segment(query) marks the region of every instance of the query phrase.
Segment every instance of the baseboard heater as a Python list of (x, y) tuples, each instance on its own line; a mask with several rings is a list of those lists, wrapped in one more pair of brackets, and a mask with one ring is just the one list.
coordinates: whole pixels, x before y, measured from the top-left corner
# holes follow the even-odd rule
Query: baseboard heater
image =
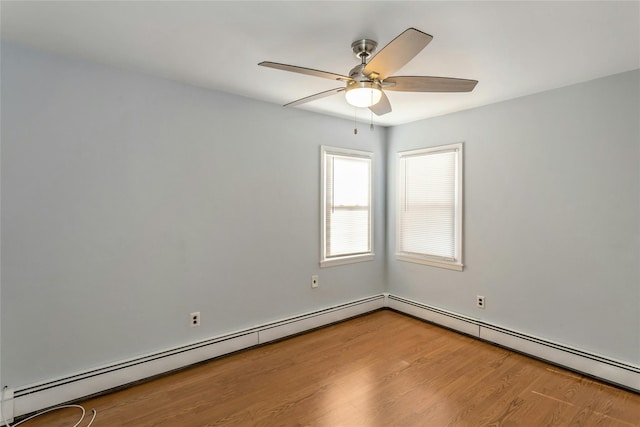
[(640, 393), (640, 367), (532, 336), (418, 302), (389, 294), (381, 294), (287, 318), (190, 344), (138, 357), (44, 382), (7, 390), (1, 410), (8, 420), (56, 405), (104, 392), (204, 361), (311, 330), (383, 308), (387, 308), (535, 357)]
[(591, 353), (547, 340), (464, 316), (407, 299), (388, 294), (386, 306), (397, 311), (455, 330), (530, 356), (609, 382), (636, 392), (640, 392), (640, 367)]
[(66, 376), (48, 381), (7, 390), (4, 403), (1, 410), (8, 420), (60, 404), (104, 392), (207, 360), (311, 330), (379, 309), (384, 307), (385, 296), (380, 294), (319, 310), (283, 319), (187, 345), (181, 346)]

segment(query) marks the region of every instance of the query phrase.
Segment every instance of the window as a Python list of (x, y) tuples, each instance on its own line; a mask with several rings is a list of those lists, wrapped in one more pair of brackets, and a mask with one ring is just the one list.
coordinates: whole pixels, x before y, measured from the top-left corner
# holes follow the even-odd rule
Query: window
[(360, 151), (327, 147), (322, 146), (321, 151), (322, 164), (321, 168), (322, 182), (322, 209), (321, 267), (344, 264), (354, 262), (373, 260), (372, 219), (372, 179), (373, 153)]
[(397, 259), (461, 271), (463, 267), (461, 256), (462, 252), (462, 171), (463, 147), (462, 143), (398, 153), (398, 180), (397, 239)]

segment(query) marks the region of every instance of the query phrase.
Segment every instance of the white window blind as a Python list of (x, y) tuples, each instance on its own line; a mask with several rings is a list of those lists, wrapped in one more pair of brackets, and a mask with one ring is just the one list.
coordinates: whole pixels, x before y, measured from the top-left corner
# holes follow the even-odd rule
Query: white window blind
[(371, 186), (372, 178), (372, 153), (323, 147), (322, 155), (323, 159), (323, 179), (322, 252), (321, 265), (332, 265), (363, 260), (362, 256), (372, 256), (372, 214), (371, 210), (372, 192)]
[(462, 144), (399, 153), (398, 176), (399, 185), (397, 237), (397, 251), (399, 259), (461, 270), (462, 266), (461, 260), (462, 176), (461, 169)]

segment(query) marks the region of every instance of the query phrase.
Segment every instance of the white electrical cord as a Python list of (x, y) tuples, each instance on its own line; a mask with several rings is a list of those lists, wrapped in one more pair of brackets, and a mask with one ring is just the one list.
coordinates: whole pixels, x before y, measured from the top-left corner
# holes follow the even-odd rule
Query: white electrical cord
[[(63, 405), (48, 409), (35, 414), (15, 424), (11, 425), (9, 423), (6, 419), (4, 410), (2, 410), (5, 402), (5, 392), (7, 388), (5, 385), (2, 390), (0, 398), (0, 412), (2, 412), (2, 419), (4, 427), (16, 427), (28, 421), (47, 413), (66, 408), (77, 408), (81, 410), (81, 417), (73, 427), (78, 427), (83, 421), (85, 417), (86, 413), (85, 408), (80, 405)], [(93, 423), (96, 417), (97, 413), (96, 409), (92, 409), (93, 414), (91, 419), (86, 427), (90, 427)]]

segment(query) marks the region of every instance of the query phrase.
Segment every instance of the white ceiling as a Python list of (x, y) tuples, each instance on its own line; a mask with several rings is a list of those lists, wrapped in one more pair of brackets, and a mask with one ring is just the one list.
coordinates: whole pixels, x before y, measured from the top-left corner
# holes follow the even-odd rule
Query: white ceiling
[[(380, 49), (405, 29), (413, 27), (433, 35), (434, 39), (421, 53), (394, 75), (425, 75), (476, 79), (480, 82), (472, 93), (441, 94), (388, 92), (394, 112), (373, 119), (379, 125), (394, 125), (483, 105), (634, 69), (640, 68), (640, 2), (576, 2), (500, 2), (300, 1), (229, 1), (123, 1), (45, 2), (1, 1), (0, 6), (2, 38), (43, 49), (80, 57), (264, 101), (281, 104), (339, 86), (339, 82), (261, 67), (256, 63), (266, 60), (345, 74), (358, 63), (349, 48), (354, 39), (369, 38), (376, 40)], [(353, 119), (355, 109), (347, 105), (342, 93), (298, 107), (321, 113)], [(358, 118), (369, 120), (369, 110), (358, 109)]]

